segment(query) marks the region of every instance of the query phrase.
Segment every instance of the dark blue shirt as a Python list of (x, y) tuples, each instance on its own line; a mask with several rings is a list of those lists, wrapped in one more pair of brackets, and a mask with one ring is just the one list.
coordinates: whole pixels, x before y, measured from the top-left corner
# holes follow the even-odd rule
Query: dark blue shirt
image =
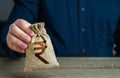
[(113, 47), (116, 41), (117, 39), (119, 42), (119, 37), (116, 37), (114, 34), (118, 26), (119, 26), (118, 23), (120, 15), (120, 1), (118, 0), (15, 0), (15, 4), (13, 9), (8, 20), (3, 32), (3, 39), (4, 45), (8, 54), (12, 56), (16, 56), (20, 55), (20, 54), (13, 52), (6, 46), (6, 36), (8, 31), (9, 25), (19, 18), (21, 19), (25, 19), (27, 21), (31, 23), (41, 22), (42, 21), (46, 23), (45, 27), (47, 31), (51, 38), (52, 42), (54, 46), (55, 52), (57, 56), (100, 56), (104, 57), (108, 56), (114, 56), (113, 49)]

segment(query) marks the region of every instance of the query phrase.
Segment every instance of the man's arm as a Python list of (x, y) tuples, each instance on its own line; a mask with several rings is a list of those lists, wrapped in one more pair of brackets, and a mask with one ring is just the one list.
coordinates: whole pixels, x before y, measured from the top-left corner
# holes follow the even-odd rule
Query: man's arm
[(41, 0), (14, 0), (15, 4), (12, 10), (12, 12), (11, 12), (9, 17), (3, 30), (1, 34), (2, 38), (1, 36), (2, 40), (1, 38), (2, 44), (6, 53), (10, 56), (14, 57), (23, 56), (23, 54), (16, 52), (10, 49), (7, 44), (6, 39), (8, 32), (10, 24), (11, 24), (17, 20), (18, 19), (23, 19), (29, 22), (29, 23), (33, 23), (37, 22), (39, 15), (38, 17), (39, 13), (39, 6), (40, 2), (39, 1)]
[(120, 55), (120, 19), (119, 17), (116, 29), (114, 35), (114, 41), (115, 45), (114, 49), (116, 53), (115, 52), (115, 56), (119, 57)]

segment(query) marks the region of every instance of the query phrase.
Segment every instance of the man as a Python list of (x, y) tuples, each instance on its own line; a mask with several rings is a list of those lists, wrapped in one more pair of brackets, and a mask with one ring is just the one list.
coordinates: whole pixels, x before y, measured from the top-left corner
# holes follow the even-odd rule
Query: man
[[(9, 18), (5, 27), (2, 34), (3, 39), (2, 40), (7, 53), (11, 56), (21, 56), (25, 53), (25, 49), (28, 47), (28, 43), (31, 41), (31, 37), (35, 34), (34, 33), (30, 28), (30, 25), (34, 23), (43, 21), (46, 25), (45, 24), (45, 29), (50, 36), (54, 46), (55, 51), (57, 56), (83, 56), (108, 57), (114, 56), (113, 49), (113, 45), (119, 41), (119, 36), (118, 38), (115, 34), (114, 36), (115, 30), (117, 34), (118, 33), (118, 29), (117, 31), (116, 29), (118, 25), (118, 21), (120, 14), (120, 1), (118, 0), (67, 0), (14, 0), (15, 4)], [(117, 56), (119, 56), (119, 52), (115, 52)], [(117, 48), (120, 46), (116, 45)], [(113, 38), (114, 39), (116, 40), (114, 42)], [(120, 50), (116, 49), (116, 51)]]

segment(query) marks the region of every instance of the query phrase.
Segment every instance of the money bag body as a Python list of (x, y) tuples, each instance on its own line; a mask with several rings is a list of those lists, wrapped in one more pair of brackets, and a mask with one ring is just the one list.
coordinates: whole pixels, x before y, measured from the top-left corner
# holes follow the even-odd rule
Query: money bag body
[(58, 67), (59, 65), (59, 64), (56, 58), (55, 53), (51, 40), (49, 36), (46, 32), (43, 31), (44, 27), (44, 23), (42, 22), (40, 23), (33, 24), (32, 23), (31, 28), (35, 33), (35, 34), (32, 38), (31, 42), (29, 44), (27, 49), (26, 50), (26, 55), (25, 66), (24, 71), (27, 72), (38, 70), (51, 68)]

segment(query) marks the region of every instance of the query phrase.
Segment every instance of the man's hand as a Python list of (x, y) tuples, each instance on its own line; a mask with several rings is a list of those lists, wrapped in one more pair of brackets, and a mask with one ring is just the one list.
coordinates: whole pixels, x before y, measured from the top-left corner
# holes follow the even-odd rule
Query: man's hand
[(21, 53), (25, 53), (25, 49), (28, 47), (28, 43), (30, 42), (32, 37), (34, 34), (34, 33), (30, 28), (31, 24), (26, 21), (22, 19), (19, 19), (17, 20), (13, 23), (10, 25), (9, 30), (7, 36), (7, 44), (9, 48), (17, 52)]

